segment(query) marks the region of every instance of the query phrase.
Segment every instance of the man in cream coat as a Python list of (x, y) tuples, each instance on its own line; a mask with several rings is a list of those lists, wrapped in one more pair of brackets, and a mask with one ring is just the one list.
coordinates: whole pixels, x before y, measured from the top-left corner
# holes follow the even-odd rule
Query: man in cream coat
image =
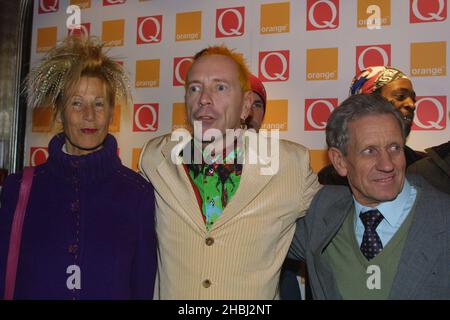
[[(194, 129), (193, 139), (180, 142), (171, 134), (148, 141), (142, 152), (139, 165), (142, 174), (154, 184), (156, 200), (156, 228), (159, 246), (157, 283), (155, 289), (155, 299), (278, 299), (278, 283), (279, 273), (295, 231), (295, 221), (304, 215), (314, 195), (320, 188), (315, 174), (310, 170), (308, 149), (295, 143), (262, 137), (256, 133), (243, 130), (252, 100), (248, 77), (249, 72), (241, 56), (221, 45), (202, 50), (196, 55), (187, 75), (185, 100), (188, 112), (188, 118)], [(199, 152), (203, 161), (192, 164), (186, 156)], [(207, 134), (217, 133), (213, 144), (207, 145)], [(260, 148), (264, 143), (268, 144), (271, 153), (268, 157)], [(225, 138), (226, 129), (234, 129), (234, 139)], [(195, 130), (199, 124), (202, 130)]]

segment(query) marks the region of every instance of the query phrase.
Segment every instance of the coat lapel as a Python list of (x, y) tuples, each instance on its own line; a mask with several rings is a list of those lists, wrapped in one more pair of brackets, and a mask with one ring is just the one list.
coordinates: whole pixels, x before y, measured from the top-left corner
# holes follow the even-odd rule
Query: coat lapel
[(316, 235), (311, 237), (311, 247), (314, 253), (316, 253), (319, 258), (322, 252), (338, 231), (339, 230), (348, 214), (351, 214), (353, 206), (353, 200), (351, 196), (350, 197), (344, 196), (346, 197), (342, 197), (337, 201), (328, 206), (327, 206), (325, 215), (322, 217), (321, 222), (314, 231)]
[(246, 157), (241, 178), (238, 189), (228, 205), (227, 205), (222, 214), (215, 224), (213, 230), (220, 228), (244, 209), (261, 191), (269, 182), (272, 178), (274, 174), (266, 175), (261, 174), (261, 170), (265, 164), (269, 163), (269, 159), (261, 156), (257, 155), (258, 163), (254, 164), (249, 164), (249, 154), (250, 154), (256, 151), (246, 142), (245, 149), (245, 153)]
[[(164, 159), (158, 164), (156, 170), (161, 180), (164, 184), (163, 188), (167, 193), (171, 193), (170, 198), (176, 199), (182, 212), (202, 230), (202, 232), (206, 232), (205, 226), (199, 206), (191, 183), (182, 165), (173, 164), (171, 152), (178, 142), (176, 141), (168, 141), (166, 145), (162, 147), (161, 151)], [(249, 165), (248, 156), (243, 167), (243, 172), (238, 189), (234, 196), (224, 210), (221, 216), (216, 222), (212, 230), (220, 228), (244, 209), (261, 191), (269, 182), (274, 175), (262, 175), (261, 170), (266, 163), (270, 162), (268, 158), (257, 156), (258, 163)], [(254, 151), (246, 142), (246, 155)]]
[(448, 155), (444, 158), (443, 158), (432, 148), (426, 150), (429, 154), (437, 166), (441, 169), (449, 176), (450, 176), (450, 166), (448, 161), (447, 161), (450, 156)]
[(314, 259), (314, 265), (313, 269), (317, 271), (321, 284), (322, 289), (323, 299), (334, 299), (332, 300), (342, 299), (339, 293), (335, 279), (331, 269), (325, 262), (323, 255), (324, 250), (342, 226), (348, 214), (352, 214), (354, 210), (353, 200), (350, 193), (348, 193), (339, 198), (340, 199), (328, 205), (324, 209), (324, 215), (316, 221), (318, 222), (311, 231), (310, 244)]
[(175, 199), (178, 203), (178, 211), (182, 213), (192, 221), (198, 228), (204, 232), (207, 232), (203, 221), (201, 212), (193, 189), (190, 181), (183, 166), (174, 164), (171, 158), (171, 154), (172, 150), (178, 142), (176, 141), (169, 141), (161, 150), (164, 158), (158, 166), (156, 170), (161, 179), (164, 184), (164, 190), (171, 194), (168, 198)]

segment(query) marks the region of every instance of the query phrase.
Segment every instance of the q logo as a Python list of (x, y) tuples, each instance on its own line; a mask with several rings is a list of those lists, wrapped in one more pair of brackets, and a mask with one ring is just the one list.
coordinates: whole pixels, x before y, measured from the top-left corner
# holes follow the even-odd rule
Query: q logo
[(338, 98), (321, 98), (319, 99), (305, 99), (305, 131), (321, 131), (325, 130), (327, 123), (329, 117), (332, 112), (337, 106), (338, 102)]
[(434, 131), (441, 130), (445, 129), (446, 125), (446, 115), (447, 111), (446, 102), (446, 96), (428, 96), (426, 97), (417, 97), (415, 115), (412, 130), (423, 130)]
[(53, 12), (57, 12), (59, 7), (59, 0), (39, 0), (38, 14), (49, 13)]
[(414, 0), (410, 0), (410, 23), (436, 22), (444, 21), (447, 16), (447, 0), (428, 0), (424, 1)]
[(125, 0), (103, 0), (103, 6), (107, 6), (114, 5), (123, 4), (127, 1)]
[(384, 45), (356, 46), (356, 55), (357, 59), (356, 64), (356, 74), (359, 74), (363, 70), (369, 67), (374, 66), (387, 66), (391, 65), (391, 44), (386, 44)]
[(308, 0), (307, 5), (307, 31), (314, 30), (336, 29), (339, 24), (339, 0)]
[(68, 35), (75, 36), (84, 37), (89, 36), (90, 32), (90, 23), (84, 23), (80, 25), (79, 28), (69, 28), (68, 31)]
[(138, 17), (137, 26), (137, 44), (160, 43), (162, 36), (162, 15), (157, 15), (159, 16)]
[(133, 132), (153, 132), (157, 131), (158, 127), (158, 116), (159, 104), (155, 103), (150, 104), (149, 102), (145, 104), (135, 104), (134, 107), (133, 128)]
[(269, 82), (278, 81), (287, 81), (289, 78), (289, 50), (280, 51), (259, 52), (259, 78), (263, 81)]
[(184, 86), (187, 73), (189, 69), (189, 68), (193, 61), (193, 57), (175, 57), (174, 60), (173, 81), (173, 86)]
[(30, 165), (33, 166), (37, 166), (46, 162), (49, 156), (47, 147), (31, 147), (30, 150)]
[(237, 8), (217, 9), (216, 12), (216, 38), (242, 36), (244, 32), (244, 28), (245, 20), (244, 21), (245, 13), (245, 7), (235, 7)]

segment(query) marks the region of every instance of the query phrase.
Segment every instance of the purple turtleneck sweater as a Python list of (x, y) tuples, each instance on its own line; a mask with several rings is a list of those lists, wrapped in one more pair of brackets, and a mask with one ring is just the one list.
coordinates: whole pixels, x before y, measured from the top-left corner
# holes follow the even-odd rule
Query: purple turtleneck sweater
[[(15, 293), (15, 299), (151, 299), (153, 295), (156, 267), (156, 244), (154, 226), (154, 195), (152, 186), (139, 175), (122, 165), (117, 155), (117, 144), (114, 136), (108, 135), (102, 149), (88, 155), (80, 156), (68, 155), (61, 150), (65, 142), (63, 133), (52, 138), (49, 144), (49, 157), (46, 163), (36, 167), (30, 196), (24, 222)], [(7, 179), (0, 197), (0, 293), (3, 298), (7, 254), (12, 220), (17, 201), (22, 174), (12, 174)]]

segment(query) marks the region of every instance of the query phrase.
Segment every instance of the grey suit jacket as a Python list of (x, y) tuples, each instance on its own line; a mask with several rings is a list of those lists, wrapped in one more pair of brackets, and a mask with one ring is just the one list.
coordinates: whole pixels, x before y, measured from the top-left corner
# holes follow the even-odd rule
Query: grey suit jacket
[[(408, 175), (407, 180), (417, 188), (418, 193), (416, 199), (416, 212), (408, 234), (391, 290), (389, 299), (450, 299), (450, 196), (436, 190), (420, 176)], [(339, 186), (325, 186), (315, 196), (306, 217), (298, 220), (296, 232), (289, 253), (289, 257), (306, 261), (312, 294), (314, 299), (341, 299), (333, 273), (323, 257), (323, 252), (341, 227), (350, 209), (353, 205), (353, 200), (349, 187)]]

